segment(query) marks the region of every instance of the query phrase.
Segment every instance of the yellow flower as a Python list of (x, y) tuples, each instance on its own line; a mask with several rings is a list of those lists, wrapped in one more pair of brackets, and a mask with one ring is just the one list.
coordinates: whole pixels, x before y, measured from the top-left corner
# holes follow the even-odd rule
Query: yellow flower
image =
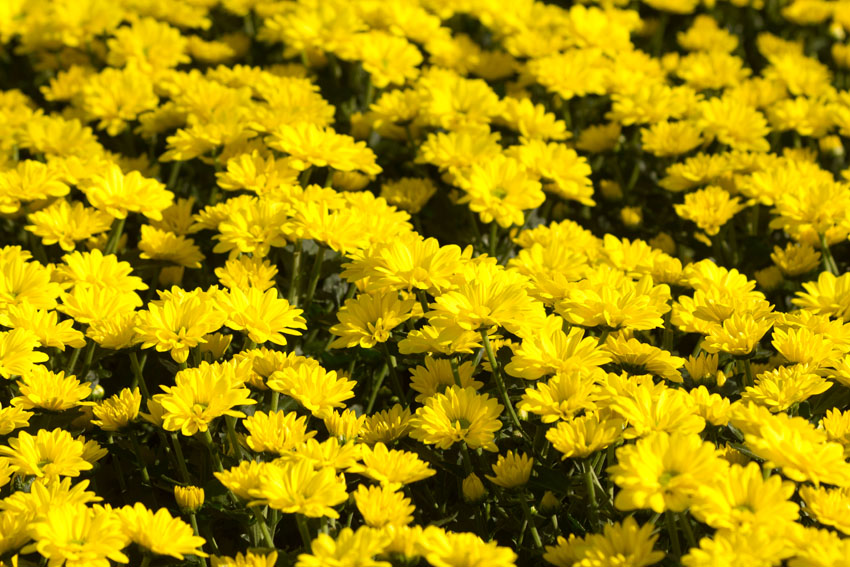
[(0, 376), (8, 379), (13, 376), (26, 374), (35, 369), (37, 364), (48, 361), (48, 355), (34, 349), (40, 344), (36, 335), (27, 329), (14, 329), (6, 332), (0, 332)]
[(357, 142), (349, 136), (337, 133), (331, 129), (306, 122), (302, 122), (295, 125), (281, 125), (276, 128), (264, 139), (270, 148), (289, 154), (291, 156), (290, 165), (300, 171), (313, 167), (328, 167), (342, 171), (357, 170), (374, 176), (382, 172), (382, 168), (376, 164), (376, 156), (365, 142)]
[(111, 136), (115, 136), (127, 129), (127, 122), (136, 119), (142, 112), (156, 108), (159, 100), (154, 91), (153, 81), (133, 65), (121, 70), (108, 67), (99, 73), (88, 77), (81, 93), (83, 109), (88, 116), (99, 119), (98, 128), (106, 131)]
[(309, 366), (303, 365), (296, 368), (286, 368), (281, 371), (274, 372), (269, 378), (267, 386), (271, 389), (289, 396), (296, 400), (316, 417), (323, 419), (330, 415), (332, 409), (344, 407), (344, 401), (355, 396), (353, 390), (356, 382), (343, 377), (338, 377), (336, 371), (328, 371), (319, 366)]
[(89, 252), (73, 252), (62, 257), (63, 263), (56, 267), (55, 279), (73, 286), (75, 290), (81, 287), (93, 287), (99, 289), (108, 288), (123, 292), (130, 292), (149, 289), (139, 276), (132, 275), (133, 267), (129, 262), (118, 260), (117, 256), (110, 254), (105, 255), (99, 250), (95, 249)]
[(179, 293), (160, 294), (161, 300), (149, 302), (147, 310), (138, 313), (138, 323), (135, 329), (143, 348), (155, 347), (158, 352), (170, 351), (173, 359), (179, 363), (186, 362), (190, 349), (205, 342), (204, 336), (217, 330), (225, 323), (226, 315), (218, 309), (210, 307), (213, 302), (201, 291), (185, 292), (179, 289)]
[(388, 203), (407, 211), (412, 214), (418, 214), (436, 192), (437, 188), (429, 178), (414, 178), (408, 177), (385, 183), (381, 187), (381, 191), (380, 196), (386, 199)]
[(795, 490), (794, 482), (784, 481), (778, 474), (765, 479), (760, 466), (756, 463), (751, 462), (745, 466), (732, 465), (716, 483), (708, 483), (701, 487), (694, 499), (692, 510), (694, 517), (714, 528), (726, 528), (742, 530), (757, 525), (776, 525), (786, 522), (791, 523), (798, 519), (798, 505), (790, 500)]
[(546, 437), (555, 449), (562, 453), (562, 460), (569, 458), (581, 458), (586, 457), (614, 443), (623, 436), (623, 421), (615, 417), (604, 418), (598, 413), (591, 413), (566, 422), (559, 422), (554, 428), (550, 428), (546, 433)]
[(121, 550), (128, 545), (128, 538), (123, 531), (122, 522), (117, 512), (108, 507), (95, 506), (90, 509), (82, 504), (63, 504), (49, 507), (45, 514), (30, 526), (34, 543), (27, 551), (36, 551), (49, 560), (49, 564), (71, 567), (109, 567), (111, 561), (128, 564), (129, 559)]
[(531, 475), (534, 459), (529, 457), (525, 453), (521, 454), (508, 451), (506, 455), (499, 455), (496, 464), (492, 465), (494, 476), (485, 475), (487, 479), (495, 484), (504, 488), (511, 489), (523, 486), (527, 483)]
[(259, 494), (262, 485), (261, 474), (267, 468), (275, 465), (263, 462), (250, 460), (246, 461), (241, 461), (238, 465), (224, 471), (213, 473), (219, 482), (239, 498), (246, 501), (255, 498), (255, 494)]
[(179, 518), (173, 518), (165, 508), (161, 508), (154, 512), (148, 509), (141, 502), (131, 506), (125, 506), (117, 511), (122, 521), (122, 527), (125, 533), (133, 542), (157, 555), (168, 555), (184, 561), (184, 554), (206, 557), (208, 555), (199, 549), (205, 542), (204, 538), (195, 535), (192, 527)]
[(389, 488), (397, 489), (401, 486), (422, 480), (432, 476), (437, 473), (432, 469), (414, 453), (398, 450), (389, 450), (384, 443), (378, 442), (371, 448), (364, 446), (361, 452), (362, 464), (356, 464), (348, 468), (348, 472), (357, 473), (376, 481)]
[(721, 227), (739, 212), (744, 209), (746, 205), (742, 204), (739, 197), (731, 197), (728, 192), (717, 186), (711, 185), (703, 189), (685, 195), (684, 204), (674, 205), (676, 213), (682, 218), (693, 221), (702, 230), (711, 236), (717, 235)]
[(644, 150), (658, 157), (668, 157), (687, 153), (702, 143), (701, 131), (694, 122), (688, 121), (671, 122), (667, 121), (659, 121), (641, 130), (641, 145)]
[(67, 252), (73, 251), (77, 242), (86, 240), (109, 229), (113, 219), (108, 213), (87, 207), (81, 202), (75, 201), (71, 205), (64, 199), (59, 199), (50, 206), (30, 214), (27, 218), (32, 223), (24, 228), (42, 238), (42, 242), (48, 246), (58, 243), (62, 249)]
[(543, 324), (546, 318), (543, 304), (532, 299), (527, 292), (528, 281), (525, 277), (511, 270), (506, 270), (497, 264), (484, 261), (471, 266), (467, 282), (458, 287), (457, 291), (449, 291), (436, 297), (436, 303), (429, 306), (434, 310), (427, 313), (432, 325), (437, 323), (454, 324), (472, 332), (494, 326), (501, 326), (514, 333), (533, 329)]
[(71, 375), (66, 377), (63, 371), (56, 373), (49, 371), (45, 366), (34, 366), (32, 370), (21, 377), (19, 387), (21, 395), (12, 399), (10, 404), (26, 409), (38, 408), (53, 411), (62, 411), (76, 406), (84, 399), (91, 395), (92, 389), (88, 383), (81, 384), (75, 376)]
[(174, 486), (174, 492), (175, 500), (182, 511), (185, 512), (193, 513), (200, 509), (204, 504), (205, 494), (204, 489), (196, 486)]
[(482, 222), (486, 224), (496, 221), (503, 229), (515, 225), (520, 226), (524, 224), (524, 211), (538, 207), (544, 202), (545, 198), (541, 184), (529, 170), (518, 160), (500, 155), (481, 164), (473, 164), (469, 171), (461, 173), (457, 179), (458, 184), (466, 193), (457, 203), (463, 204), (468, 203), (470, 210), (478, 214)]
[(655, 285), (651, 276), (645, 274), (637, 282), (619, 270), (613, 269), (607, 266), (601, 266), (580, 281), (569, 284), (562, 299), (555, 304), (556, 312), (571, 324), (586, 327), (604, 326), (611, 329), (624, 328), (638, 330), (646, 330), (664, 326), (662, 316), (670, 310), (670, 288), (665, 284)]
[(465, 502), (476, 502), (481, 500), (485, 497), (487, 492), (481, 479), (474, 473), (470, 473), (462, 482), (462, 491)]
[(689, 393), (690, 397), (694, 400), (696, 409), (699, 415), (709, 423), (718, 426), (727, 426), (731, 415), (731, 403), (729, 399), (715, 393), (710, 394), (707, 388), (702, 385), (692, 389)]
[(419, 551), (433, 567), (513, 567), (517, 558), (516, 554), (511, 548), (498, 546), (495, 541), (485, 542), (479, 537), (472, 533), (457, 533), (447, 532), (429, 525), (425, 530), (417, 546)]
[(363, 348), (372, 348), (378, 343), (386, 342), (390, 338), (392, 330), (412, 316), (412, 310), (417, 300), (411, 296), (401, 301), (396, 290), (384, 293), (378, 292), (362, 294), (355, 298), (346, 300), (344, 305), (337, 313), (338, 323), (330, 328), (330, 333), (338, 337), (330, 344), (330, 348), (349, 348), (358, 345)]
[(791, 242), (783, 249), (778, 246), (775, 246), (771, 255), (771, 259), (775, 264), (785, 275), (790, 277), (802, 275), (811, 272), (820, 266), (821, 262), (821, 254), (808, 244)]
[(575, 565), (628, 565), (632, 567), (643, 567), (654, 565), (663, 559), (665, 555), (663, 551), (653, 551), (653, 547), (659, 536), (653, 534), (653, 524), (648, 523), (640, 527), (634, 518), (629, 516), (623, 522), (605, 525), (603, 534), (589, 534), (584, 537), (578, 537), (572, 533), (568, 539), (559, 535), (556, 546), (547, 546), (543, 559), (557, 567), (571, 567)]
[(226, 261), (224, 268), (215, 268), (215, 274), (221, 284), (229, 289), (236, 288), (245, 289), (253, 287), (265, 292), (276, 284), (274, 280), (278, 272), (277, 268), (268, 261), (257, 257), (242, 255), (240, 257)]
[(288, 344), (283, 334), (296, 335), (302, 334), (299, 329), (306, 329), (306, 321), (301, 315), (304, 311), (291, 306), (287, 299), (279, 298), (277, 289), (270, 289), (264, 292), (252, 286), (246, 290), (232, 288), (227, 292), (221, 292), (217, 296), (220, 307), (227, 315), (226, 325), (233, 329), (247, 332), (249, 339), (259, 344), (270, 342), (280, 345)]
[[(411, 370), (411, 389), (419, 393), (414, 400), (422, 404), (430, 397), (437, 393), (443, 393), (446, 388), (456, 384), (451, 360), (443, 358), (434, 358), (429, 355), (424, 358), (425, 366), (417, 366)], [(472, 379), (473, 364), (468, 361), (459, 364), (457, 369), (461, 388), (471, 387), (477, 390), (483, 386), (482, 382)]]
[(201, 367), (182, 370), (175, 376), (176, 386), (161, 386), (165, 393), (155, 395), (154, 399), (163, 407), (163, 428), (169, 431), (180, 431), (184, 435), (188, 436), (207, 431), (211, 422), (220, 416), (245, 417), (244, 413), (233, 408), (239, 406), (256, 404), (255, 400), (250, 399), (250, 392), (237, 377), (233, 365), (225, 365), (202, 363)]
[(614, 363), (631, 370), (637, 368), (659, 376), (671, 382), (682, 383), (683, 379), (679, 370), (684, 364), (684, 358), (671, 355), (668, 351), (641, 342), (636, 339), (628, 338), (622, 333), (617, 336), (609, 336), (605, 344), (605, 349), (610, 353)]
[(138, 417), (142, 398), (138, 387), (134, 389), (124, 388), (117, 394), (92, 407), (92, 412), (97, 419), (91, 422), (106, 431), (116, 431), (126, 426)]
[(355, 411), (346, 409), (341, 412), (333, 411), (323, 418), (324, 424), (330, 435), (343, 441), (353, 440), (359, 437), (363, 425), (367, 416), (363, 415), (358, 416)]
[(616, 496), (615, 505), (619, 510), (630, 510), (648, 508), (660, 514), (668, 509), (675, 512), (683, 511), (690, 505), (691, 499), (702, 484), (711, 482), (724, 474), (724, 462), (717, 455), (713, 444), (704, 441), (695, 433), (684, 434), (678, 433), (669, 434), (661, 432), (639, 440), (636, 444), (622, 447), (616, 451), (617, 464), (607, 468), (611, 478), (621, 489)]
[(407, 82), (416, 78), (419, 74), (419, 66), (423, 61), (422, 55), (417, 46), (411, 43), (404, 38), (381, 30), (371, 30), (371, 31), (354, 35), (350, 44), (345, 49), (343, 58), (359, 60), (362, 64), (365, 71), (369, 73), (372, 84), (380, 88), (384, 88), (391, 84), (403, 86)]
[(710, 325), (708, 334), (703, 344), (704, 350), (710, 353), (725, 352), (737, 356), (749, 354), (772, 326), (773, 322), (772, 317), (764, 317), (757, 319), (749, 314), (734, 314), (720, 324), (714, 323)]
[(308, 459), (278, 462), (262, 468), (260, 472), (259, 487), (251, 491), (251, 496), (256, 499), (251, 504), (266, 504), (270, 507), (288, 514), (298, 513), (310, 517), (322, 517), (339, 518), (339, 513), (332, 508), (348, 499), (344, 476), (336, 473), (334, 468), (328, 467), (316, 470)]
[(659, 431), (670, 433), (700, 433), (705, 427), (705, 419), (700, 416), (695, 401), (682, 389), (664, 388), (660, 390), (640, 385), (631, 392), (616, 396), (609, 402), (609, 407), (630, 424), (624, 433), (627, 438), (640, 437)]
[(8, 438), (8, 446), (0, 446), (0, 456), (6, 456), (16, 475), (43, 477), (53, 480), (60, 476), (76, 477), (83, 471), (92, 469), (92, 465), (84, 459), (84, 443), (75, 439), (66, 431), (57, 428), (53, 430), (40, 429), (35, 436), (23, 431), (15, 438)]
[(518, 406), (519, 410), (539, 415), (544, 423), (551, 423), (560, 420), (570, 420), (580, 412), (595, 409), (594, 395), (598, 389), (594, 381), (594, 374), (580, 370), (573, 372), (558, 373), (546, 383), (538, 383), (535, 388), (527, 388)]
[(753, 402), (766, 406), (773, 412), (783, 411), (792, 405), (805, 400), (812, 396), (822, 393), (829, 389), (833, 384), (812, 372), (812, 368), (807, 365), (796, 365), (788, 367), (784, 366), (758, 375), (754, 386), (746, 388), (741, 397), (742, 402)]
[(311, 542), (310, 554), (304, 553), (299, 555), (295, 567), (319, 567), (355, 565), (359, 567), (391, 567), (391, 562), (375, 560), (374, 557), (383, 553), (392, 540), (390, 534), (384, 530), (378, 530), (363, 525), (356, 532), (347, 527), (342, 529), (335, 540), (328, 534), (321, 533)]
[(36, 335), (41, 346), (55, 347), (64, 352), (66, 345), (75, 348), (81, 348), (85, 346), (85, 337), (81, 332), (73, 328), (73, 320), (58, 321), (58, 312), (38, 309), (28, 303), (24, 303), (14, 306), (10, 306), (7, 315), (10, 322), (14, 328), (30, 330)]
[(212, 567), (275, 567), (278, 556), (278, 552), (274, 551), (264, 554), (249, 551), (244, 554), (238, 552), (234, 557), (218, 556), (212, 556), (211, 561)]
[(413, 518), (412, 514), (416, 507), (411, 504), (410, 499), (404, 497), (402, 493), (391, 488), (385, 487), (360, 485), (353, 494), (356, 505), (368, 526), (379, 528), (389, 525), (406, 525), (412, 522)]
[(29, 425), (29, 420), (33, 414), (18, 407), (10, 406), (12, 407), (0, 407), (0, 435), (7, 435), (16, 429)]
[(850, 316), (850, 273), (836, 276), (826, 271), (819, 273), (817, 282), (809, 282), (801, 284), (806, 292), (797, 292), (797, 297), (792, 299), (792, 303), (817, 315), (829, 315), (847, 320)]
[(404, 408), (399, 404), (395, 404), (392, 408), (367, 416), (363, 422), (363, 426), (360, 432), (361, 440), (368, 445), (374, 445), (379, 442), (384, 443), (391, 443), (408, 435), (411, 427), (411, 412), (409, 408)]
[(427, 399), (423, 407), (418, 408), (411, 422), (412, 429), (410, 435), (413, 439), (445, 449), (458, 442), (463, 442), (473, 449), (481, 447), (489, 451), (496, 451), (495, 434), (502, 426), (499, 417), (504, 409), (497, 401), (485, 394), (479, 394), (472, 388), (461, 388), (453, 386), (441, 394), (437, 394)]
[(117, 219), (125, 219), (128, 212), (139, 212), (151, 219), (159, 221), (162, 217), (162, 211), (171, 206), (174, 194), (165, 189), (165, 185), (153, 179), (144, 178), (137, 170), (125, 175), (117, 164), (110, 164), (102, 174), (93, 176), (89, 182), (81, 187), (90, 203), (98, 210), (102, 210)]
[(191, 239), (166, 231), (155, 228), (149, 225), (142, 225), (141, 230), (141, 236), (138, 246), (140, 253), (139, 257), (143, 259), (163, 261), (189, 268), (201, 268), (204, 257), (199, 248)]
[(283, 411), (269, 412), (258, 411), (242, 421), (249, 434), (246, 440), (247, 446), (257, 453), (268, 452), (273, 452), (281, 455), (297, 447), (316, 435), (315, 431), (307, 431), (306, 416), (298, 417), (295, 412), (287, 413)]
[(718, 369), (718, 353), (713, 354), (701, 353), (696, 356), (691, 355), (684, 363), (684, 367), (693, 381), (698, 384), (716, 382), (717, 386), (723, 386), (726, 381), (726, 377), (724, 373)]
[(850, 506), (850, 489), (846, 488), (829, 489), (821, 487), (817, 488), (809, 486), (805, 486), (800, 488), (800, 494), (806, 506), (807, 513), (815, 518), (820, 524), (834, 527), (844, 534), (850, 534), (850, 524), (848, 520), (847, 511)]

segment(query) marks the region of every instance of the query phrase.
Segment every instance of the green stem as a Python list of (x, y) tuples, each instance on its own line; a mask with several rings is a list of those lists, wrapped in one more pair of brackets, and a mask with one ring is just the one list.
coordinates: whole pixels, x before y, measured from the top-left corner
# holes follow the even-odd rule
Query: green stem
[(388, 364), (391, 385), (395, 393), (403, 407), (407, 407), (408, 403), (399, 379), (396, 368), (396, 362), (394, 357), (390, 353), (386, 343), (380, 343), (382, 352), (383, 352)]
[(745, 383), (745, 387), (749, 386), (750, 387), (755, 387), (753, 372), (752, 371), (751, 364), (749, 359), (744, 359)]
[(831, 253), (830, 248), (827, 242), (825, 233), (819, 235), (825, 269), (837, 277), (839, 273), (837, 265)]
[(466, 444), (463, 440), (460, 443), (462, 458), (462, 462), (466, 475), (468, 476), (473, 473), (472, 460)]
[(143, 355), (141, 363), (138, 358), (136, 352), (132, 351), (130, 353), (130, 358), (131, 366), (134, 378), (133, 379), (134, 383), (138, 386), (143, 397), (146, 400), (150, 398), (150, 393), (143, 376), (143, 370), (146, 360), (147, 354)]
[(312, 542), (306, 522), (306, 518), (301, 514), (295, 513), (296, 521), (299, 533), (306, 551), (310, 551), (312, 546)]
[(374, 383), (365, 411), (366, 415), (371, 414), (373, 408), (377, 397), (377, 394), (381, 387), (389, 369), (389, 363), (387, 360), (384, 364), (381, 370), (376, 377)]
[(81, 380), (85, 380), (91, 366), (91, 365), (96, 347), (96, 343), (94, 341), (90, 341), (87, 345), (82, 368), (80, 373), (77, 377)]
[(461, 378), (459, 372), (459, 367), (457, 357), (454, 356), (450, 358), (450, 363), (454, 381), (458, 387), (462, 387), (462, 383)]
[(490, 256), (495, 258), (497, 255), (498, 227), (499, 229), (498, 225), (495, 221), (492, 221), (490, 226), (489, 245), (489, 250)]
[(604, 346), (607, 339), (610, 333), (610, 329), (606, 328), (604, 329), (603, 329), (598, 339), (598, 345), (600, 346)]
[(532, 537), (536, 547), (539, 551), (543, 551), (544, 548), (539, 534), (534, 523), (531, 511), (526, 498), (526, 494), (522, 494), (519, 499), (527, 525), (530, 529)]
[(678, 515), (679, 522), (682, 526), (685, 537), (688, 544), (689, 548), (697, 548), (697, 542), (692, 528), (689, 519), (686, 514), (683, 512)]
[(288, 301), (293, 306), (298, 306), (298, 289), (299, 275), (301, 268), (301, 264), (303, 252), (302, 242), (299, 240), (294, 243), (294, 250), (288, 292)]
[[(193, 512), (189, 513), (190, 522), (193, 528), (193, 530), (196, 536), (201, 537), (200, 532), (198, 526), (196, 514)], [(207, 563), (205, 558), (201, 556), (196, 556), (199, 562), (202, 566), (206, 567)]]
[(215, 445), (210, 432), (208, 428), (202, 434), (202, 439), (204, 443), (207, 447), (211, 455), (213, 461), (213, 465), (216, 472), (223, 472), (223, 467)]
[(506, 387), (501, 375), (500, 369), (493, 352), (486, 329), (481, 329), (480, 332), (484, 348), (491, 366), (493, 376), (500, 396), (511, 421), (526, 441), (531, 442), (531, 438), (524, 430), (512, 404)]
[(104, 255), (113, 254), (116, 252), (120, 238), (123, 232), (126, 221), (126, 215), (124, 218), (116, 219), (113, 222), (111, 230), (103, 253)]
[(148, 567), (150, 564), (152, 556), (149, 552), (145, 552), (143, 556), (142, 561), (140, 564), (140, 567)]
[(271, 412), (276, 412), (278, 409), (280, 393), (276, 391), (271, 391), (271, 395), (270, 399), (269, 410)]
[(305, 310), (305, 315), (313, 299), (319, 278), (321, 274), (321, 269), (326, 249), (324, 247), (320, 247), (317, 252), (311, 272), (306, 296), (303, 309)]
[[(273, 536), (264, 517), (257, 507), (251, 507), (252, 511), (261, 531), (265, 543), (267, 547), (272, 548), (276, 547), (273, 540)], [(295, 516), (300, 517), (300, 514)]]
[(423, 311), (423, 316), (428, 313), (429, 309), (426, 292), (423, 290), (416, 289), (416, 295), (419, 302)]
[(665, 520), (675, 561), (678, 562), (682, 554), (681, 550), (681, 546), (677, 529), (675, 523), (674, 513), (669, 510), (667, 510), (665, 514)]
[(74, 369), (76, 365), (77, 360), (79, 359), (80, 353), (82, 349), (80, 348), (75, 348), (72, 353), (66, 366), (65, 375), (71, 375), (74, 373)]
[(138, 434), (134, 429), (130, 428), (130, 438), (141, 472), (143, 481), (148, 485), (152, 487), (150, 477), (144, 460), (142, 456), (141, 447), (138, 440)]
[(236, 458), (241, 460), (243, 456), (243, 448), (239, 443), (237, 434), (235, 428), (236, 418), (232, 416), (225, 416), (225, 418), (227, 429), (228, 440), (232, 447), (234, 455)]
[(190, 475), (186, 463), (179, 438), (177, 433), (173, 432), (171, 435), (172, 442), (182, 480), (186, 485), (192, 484)]
[(586, 489), (588, 497), (588, 513), (591, 528), (594, 532), (598, 530), (598, 503), (597, 503), (593, 469), (589, 459), (587, 459), (584, 464), (584, 477)]

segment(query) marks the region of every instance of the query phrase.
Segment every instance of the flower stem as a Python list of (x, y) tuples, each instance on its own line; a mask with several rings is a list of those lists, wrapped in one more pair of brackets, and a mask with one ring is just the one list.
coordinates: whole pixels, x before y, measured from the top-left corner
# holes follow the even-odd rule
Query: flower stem
[(534, 523), (531, 511), (526, 498), (526, 494), (522, 494), (519, 499), (527, 525), (530, 529), (536, 548), (541, 551), (543, 550), (543, 545), (539, 534)]
[(687, 543), (689, 548), (693, 548), (697, 547), (696, 539), (688, 517), (685, 512), (678, 514), (678, 519), (683, 529)]
[(598, 517), (598, 506), (595, 487), (593, 469), (590, 460), (586, 459), (584, 465), (584, 477), (586, 489), (588, 497), (588, 513), (591, 528), (593, 531), (597, 531), (599, 522)]
[(206, 429), (202, 434), (202, 439), (204, 443), (207, 447), (211, 455), (213, 461), (213, 465), (216, 472), (223, 472), (223, 467), (219, 456), (217, 450), (215, 446), (209, 429)]
[(450, 364), (455, 384), (459, 387), (462, 387), (462, 382), (460, 377), (457, 357), (454, 356), (450, 358)]
[(75, 348), (68, 361), (65, 371), (66, 375), (71, 375), (74, 373), (74, 369), (76, 365), (77, 360), (79, 359), (80, 353), (82, 349), (80, 348)]
[(305, 314), (313, 299), (317, 285), (321, 272), (322, 265), (326, 249), (323, 247), (319, 247), (314, 262), (311, 272), (303, 309), (305, 310)]
[(135, 383), (139, 388), (143, 398), (147, 400), (151, 397), (143, 375), (143, 370), (147, 355), (143, 355), (141, 363), (139, 360), (135, 352), (130, 352), (130, 361)]
[(186, 484), (192, 484), (191, 479), (186, 463), (178, 435), (175, 431), (171, 435), (172, 442), (181, 475), (182, 481)]
[(298, 305), (298, 286), (303, 250), (302, 242), (299, 240), (294, 243), (294, 250), (288, 292), (288, 300), (291, 305), (297, 307)]
[(489, 245), (489, 250), (490, 256), (495, 258), (497, 254), (498, 228), (498, 224), (493, 220), (490, 226)]
[[(253, 514), (260, 528), (265, 544), (270, 548), (274, 548), (276, 547), (273, 540), (273, 535), (272, 535), (264, 517), (257, 507), (252, 507)], [(299, 514), (296, 518), (300, 518)], [(299, 530), (300, 532), (300, 525)]]
[(311, 542), (312, 542), (307, 525), (305, 517), (301, 514), (296, 514), (296, 521), (301, 538), (304, 546), (307, 551), (311, 550)]
[(821, 233), (819, 236), (825, 269), (837, 277), (839, 273), (837, 265), (831, 253), (830, 248), (827, 242), (825, 234)]
[(104, 255), (113, 254), (116, 252), (126, 221), (126, 215), (124, 218), (116, 219), (113, 222), (112, 226), (104, 251)]
[(389, 369), (389, 362), (386, 361), (374, 381), (373, 387), (365, 410), (366, 414), (371, 414), (373, 408), (377, 397), (377, 394), (381, 387)]
[(500, 396), (511, 421), (526, 441), (531, 442), (531, 438), (524, 430), (512, 404), (506, 387), (501, 375), (500, 369), (493, 352), (486, 329), (481, 329), (480, 332), (484, 348), (491, 366), (493, 376)]
[(669, 510), (667, 510), (665, 514), (665, 521), (669, 536), (674, 557), (677, 563), (682, 554), (681, 551), (681, 546), (677, 529), (675, 523), (674, 513)]
[(142, 455), (141, 447), (138, 440), (138, 434), (134, 429), (130, 428), (130, 438), (141, 472), (143, 481), (148, 485), (152, 486), (148, 470)]
[(407, 400), (401, 385), (396, 369), (396, 362), (394, 357), (390, 353), (386, 343), (381, 343), (381, 349), (385, 356), (390, 375), (391, 385), (399, 399), (404, 408), (408, 406)]
[[(198, 526), (196, 514), (194, 512), (190, 512), (189, 515), (190, 522), (193, 528), (193, 530), (196, 536), (201, 537), (200, 532)], [(208, 565), (205, 558), (201, 556), (196, 556), (200, 564), (205, 567)]]

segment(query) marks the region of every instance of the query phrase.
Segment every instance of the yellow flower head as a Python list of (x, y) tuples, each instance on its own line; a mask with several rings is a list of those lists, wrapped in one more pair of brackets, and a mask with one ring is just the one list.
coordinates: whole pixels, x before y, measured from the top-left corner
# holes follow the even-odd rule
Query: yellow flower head
[(534, 459), (525, 454), (514, 453), (513, 451), (508, 451), (506, 455), (500, 455), (494, 465), (492, 465), (494, 476), (487, 475), (486, 478), (497, 485), (508, 489), (517, 488), (525, 485), (529, 480), (532, 470)]
[(473, 449), (481, 447), (489, 451), (496, 451), (495, 434), (502, 426), (499, 417), (504, 409), (497, 401), (485, 394), (478, 394), (475, 389), (453, 386), (441, 394), (437, 394), (427, 399), (424, 406), (418, 409), (411, 421), (412, 430), (410, 434), (413, 438), (427, 444), (432, 444), (442, 449), (446, 449), (457, 442), (463, 442)]
[(117, 511), (122, 521), (122, 526), (125, 533), (133, 542), (157, 555), (168, 555), (183, 561), (185, 554), (205, 557), (208, 555), (199, 549), (206, 542), (203, 538), (195, 535), (192, 526), (178, 518), (173, 518), (165, 508), (160, 508), (155, 512), (146, 508), (143, 504), (137, 503), (132, 506), (125, 506)]
[(182, 511), (187, 512), (195, 512), (203, 506), (205, 495), (204, 489), (196, 486), (174, 486), (174, 492), (175, 500)]
[(88, 383), (83, 384), (73, 375), (66, 376), (63, 371), (56, 373), (49, 371), (45, 366), (33, 366), (32, 371), (25, 374), (21, 377), (19, 384), (21, 395), (11, 400), (12, 405), (26, 409), (38, 408), (53, 411), (62, 411), (76, 406), (84, 399), (91, 395), (92, 389)]
[(89, 508), (82, 504), (65, 504), (51, 506), (30, 528), (34, 542), (32, 548), (55, 565), (65, 565), (69, 567), (109, 567), (112, 561), (120, 563), (128, 563), (129, 559), (122, 551), (129, 543), (129, 539), (124, 530), (122, 521), (117, 512), (108, 507), (96, 506)]
[(339, 513), (332, 508), (348, 499), (345, 481), (343, 474), (337, 475), (333, 466), (316, 470), (310, 461), (305, 459), (277, 462), (261, 469), (259, 487), (251, 491), (251, 496), (256, 500), (251, 504), (266, 504), (270, 507), (288, 514), (298, 513), (310, 517), (322, 517), (339, 518)]
[(117, 219), (124, 219), (129, 212), (139, 212), (151, 219), (159, 221), (162, 217), (162, 211), (171, 206), (174, 194), (165, 189), (165, 185), (153, 179), (144, 178), (137, 170), (125, 175), (117, 164), (111, 164), (100, 174), (95, 176), (86, 184), (81, 187), (89, 201), (96, 209), (104, 211)]
[(216, 296), (221, 308), (227, 315), (226, 325), (232, 329), (246, 332), (250, 340), (258, 344), (270, 342), (280, 345), (286, 345), (284, 334), (293, 335), (302, 335), (300, 329), (306, 329), (306, 321), (301, 315), (304, 311), (291, 306), (288, 300), (279, 297), (276, 288), (265, 291), (252, 287), (245, 290), (235, 287), (226, 292), (221, 292)]
[(405, 300), (400, 300), (396, 291), (361, 294), (356, 298), (346, 300), (344, 305), (337, 313), (338, 323), (330, 328), (330, 333), (338, 337), (330, 344), (331, 348), (348, 348), (359, 345), (363, 348), (372, 348), (378, 343), (386, 342), (390, 338), (392, 330), (412, 316), (411, 312), (417, 301), (412, 296)]
[(97, 419), (91, 422), (106, 431), (116, 431), (126, 426), (138, 417), (142, 398), (138, 387), (134, 389), (124, 388), (121, 392), (92, 407), (92, 412)]
[(347, 469), (352, 473), (358, 473), (395, 490), (401, 486), (422, 480), (432, 476), (437, 473), (432, 469), (414, 453), (405, 451), (388, 449), (384, 443), (379, 442), (373, 447), (363, 446), (361, 454), (362, 464), (357, 464)]
[(286, 368), (281, 371), (277, 371), (270, 376), (267, 385), (271, 389), (289, 396), (296, 400), (316, 417), (323, 419), (330, 415), (332, 409), (344, 407), (345, 400), (355, 397), (353, 391), (356, 382), (343, 377), (338, 377), (336, 371), (328, 371), (319, 366), (311, 366), (303, 365), (296, 368)]
[(48, 430), (40, 429), (35, 436), (23, 431), (15, 438), (9, 438), (7, 446), (0, 446), (0, 456), (7, 457), (16, 475), (43, 477), (53, 480), (60, 476), (76, 477), (83, 471), (92, 469), (92, 465), (84, 459), (85, 444), (73, 438), (68, 432), (61, 429)]
[(374, 486), (367, 487), (361, 484), (353, 494), (356, 505), (368, 526), (379, 528), (389, 525), (406, 525), (413, 521), (412, 513), (415, 508), (409, 498), (405, 498), (401, 492), (388, 487)]

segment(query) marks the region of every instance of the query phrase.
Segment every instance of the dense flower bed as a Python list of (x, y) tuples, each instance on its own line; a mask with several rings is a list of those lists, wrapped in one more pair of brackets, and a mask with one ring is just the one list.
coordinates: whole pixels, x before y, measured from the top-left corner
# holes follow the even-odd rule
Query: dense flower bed
[(850, 2), (814, 0), (608, 0), (595, 4), (510, 0), (1, 0), (0, 5), (0, 533), (0, 566), (413, 567), (600, 566), (840, 566), (850, 560), (850, 279), (850, 186), (844, 151), (850, 131)]

